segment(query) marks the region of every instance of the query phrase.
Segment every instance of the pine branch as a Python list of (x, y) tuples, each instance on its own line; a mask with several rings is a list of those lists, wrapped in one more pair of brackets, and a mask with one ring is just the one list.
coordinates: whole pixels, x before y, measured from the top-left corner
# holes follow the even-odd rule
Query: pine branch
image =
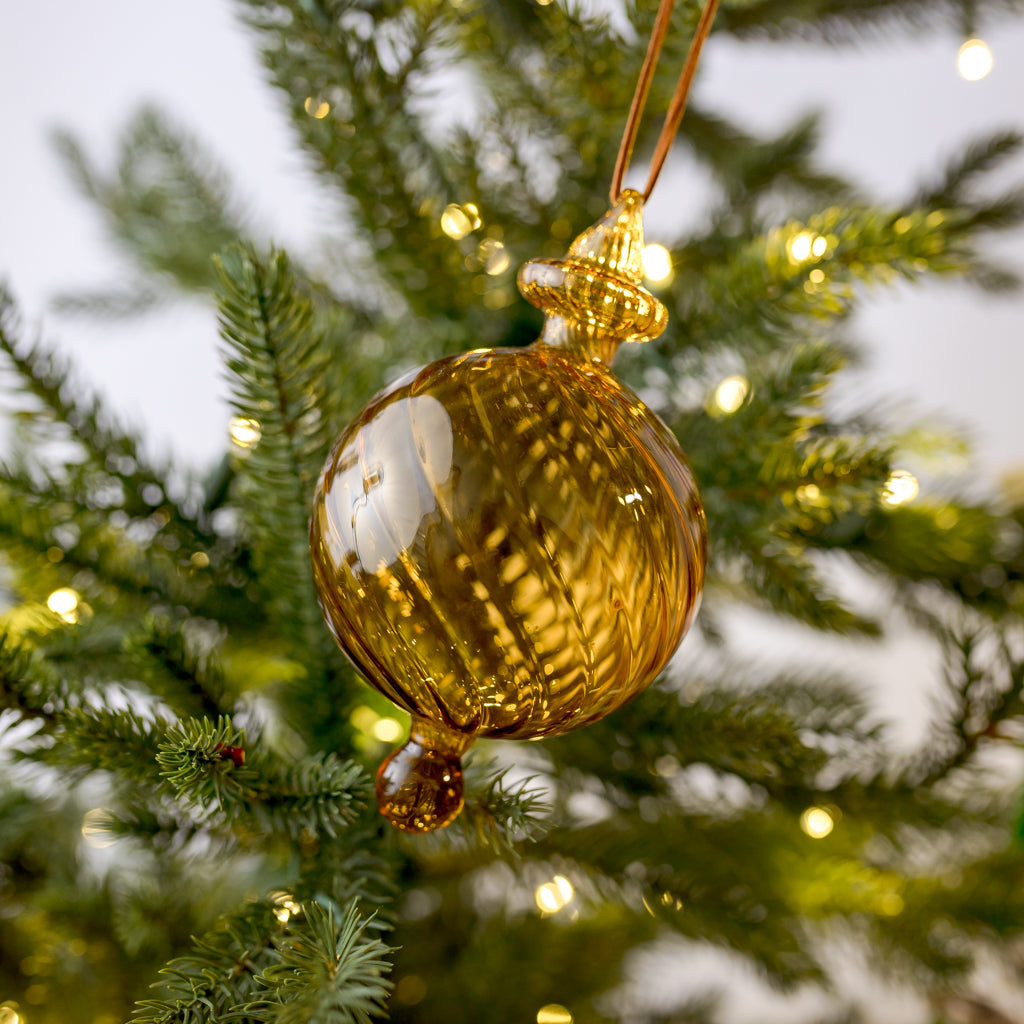
[[(232, 197), (238, 191), (226, 174), (200, 145), (156, 107), (142, 107), (122, 135), (117, 171), (106, 177), (90, 163), (82, 147), (68, 131), (57, 132), (54, 142), (68, 169), (85, 196), (97, 205), (114, 240), (158, 284), (155, 291), (166, 294), (170, 283), (187, 292), (208, 292), (214, 289), (215, 277), (209, 257), (244, 236), (243, 220)], [(60, 302), (65, 309), (87, 310), (94, 302), (70, 295)]]
[(187, 624), (154, 617), (144, 624), (143, 631), (127, 640), (124, 650), (128, 660), (138, 666), (153, 688), (160, 692), (162, 683), (170, 683), (171, 694), (163, 693), (178, 710), (183, 703), (188, 715), (194, 708), (213, 721), (231, 711), (231, 699), (222, 670), (209, 647), (188, 640), (185, 631)]
[[(814, 0), (754, 0), (756, 2), (724, 7), (716, 20), (716, 29), (744, 38), (779, 40), (799, 39), (836, 44), (852, 43), (864, 39), (891, 39), (893, 28), (916, 33), (944, 24), (955, 32), (963, 32), (964, 0)], [(975, 18), (987, 18), (1003, 13), (1015, 13), (1021, 10), (1020, 0), (978, 0), (971, 5)]]
[(458, 818), (428, 842), (448, 855), (485, 852), (519, 858), (522, 843), (536, 841), (552, 827), (551, 810), (545, 791), (532, 776), (513, 784), (509, 782), (509, 768), (500, 769), (475, 757), (467, 765), (465, 777), (465, 805)]
[(132, 1018), (132, 1024), (210, 1024), (228, 1019), (227, 1015), (253, 998), (256, 993), (255, 975), (272, 959), (271, 944), (274, 935), (282, 929), (282, 924), (273, 912), (273, 905), (261, 901), (232, 916), (225, 918), (216, 929), (193, 941), (193, 951), (189, 955), (172, 960), (160, 972), (164, 979), (159, 985), (162, 997), (140, 1001)]
[(320, 392), (325, 359), (323, 342), (312, 330), (311, 302), (298, 292), (285, 254), (274, 254), (265, 266), (251, 250), (231, 249), (217, 261), (219, 280), (219, 324), (227, 349), (227, 365), (231, 375), (232, 399), (237, 413), (260, 424), (260, 439), (245, 461), (240, 480), (246, 485), (241, 498), (253, 536), (257, 572), (284, 629), (296, 635), (308, 650), (323, 649), (323, 630), (314, 604), (306, 541), (307, 523), (316, 478), (332, 438), (326, 433)]
[[(448, 269), (450, 282), (457, 280), (461, 255), (440, 232), (438, 221), (447, 203), (471, 199), (466, 193), (455, 194), (447, 179), (453, 168), (442, 163), (411, 107), (417, 76), (424, 70), (443, 7), (437, 0), (411, 8), (369, 11), (331, 0), (313, 3), (291, 0), (285, 5), (290, 15), (287, 31), (280, 29), (279, 4), (258, 0), (246, 0), (247, 22), (262, 36), (263, 58), (275, 85), (286, 93), (289, 113), (304, 145), (311, 151), (323, 171), (345, 186), (365, 242), (385, 231), (387, 243), (375, 246), (377, 271), (399, 287), (415, 312), (433, 314), (465, 307), (465, 298), (436, 273), (428, 290), (423, 265)], [(329, 108), (322, 118), (312, 117), (306, 102), (315, 110), (324, 102)], [(386, 70), (381, 54), (385, 51), (392, 57)]]
[(160, 740), (156, 755), (161, 776), (169, 782), (178, 798), (208, 817), (216, 814), (230, 821), (242, 816), (258, 835), (273, 833), (298, 838), (302, 834), (336, 836), (339, 830), (351, 823), (365, 803), (369, 783), (363, 770), (352, 762), (342, 762), (333, 754), (306, 757), (292, 765), (279, 765), (257, 748), (248, 751), (245, 735), (223, 717), (215, 723), (193, 719), (168, 728)]
[(1020, 133), (1012, 131), (1001, 131), (976, 140), (968, 144), (948, 162), (940, 177), (935, 183), (921, 188), (911, 200), (910, 207), (921, 209), (948, 209), (957, 207), (969, 201), (968, 188), (977, 178), (1001, 165), (1010, 157), (1019, 152), (1024, 140)]
[(18, 641), (5, 632), (0, 632), (0, 712), (10, 708), (18, 712), (21, 716), (32, 719), (38, 719), (51, 724), (67, 702), (67, 689), (56, 678), (50, 667), (27, 644)]
[(358, 914), (355, 903), (351, 905), (339, 921), (334, 903), (307, 903), (302, 906), (302, 924), (274, 942), (275, 960), (258, 975), (258, 983), (271, 991), (267, 997), (236, 1010), (228, 1019), (267, 1021), (276, 1024), (370, 1024), (371, 1017), (383, 1014), (391, 983), (385, 976), (392, 969), (387, 955), (394, 951), (378, 939), (366, 935), (368, 922)]
[[(868, 708), (838, 679), (818, 676), (762, 678), (753, 665), (727, 664), (714, 672), (690, 675), (683, 692), (702, 694), (689, 704), (675, 690), (660, 686), (648, 690), (642, 698), (621, 709), (607, 726), (599, 724), (544, 744), (558, 772), (592, 774), (631, 799), (667, 796), (686, 767), (697, 763), (734, 776), (793, 806), (810, 804), (821, 792), (820, 772), (829, 764), (834, 776), (850, 775), (885, 762), (876, 734), (867, 721)], [(737, 680), (747, 685), (737, 690)]]

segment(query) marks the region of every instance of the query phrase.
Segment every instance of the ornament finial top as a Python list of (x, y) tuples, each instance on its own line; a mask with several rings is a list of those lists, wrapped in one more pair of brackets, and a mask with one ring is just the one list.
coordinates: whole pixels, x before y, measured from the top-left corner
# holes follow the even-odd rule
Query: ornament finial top
[(643, 287), (643, 197), (635, 190), (624, 190), (616, 204), (597, 222), (575, 239), (565, 257), (557, 260), (541, 259), (528, 261), (519, 271), (518, 280), (520, 291), (527, 300), (551, 316), (558, 317), (582, 328), (586, 334), (622, 341), (645, 341), (660, 335), (669, 322), (666, 307)]

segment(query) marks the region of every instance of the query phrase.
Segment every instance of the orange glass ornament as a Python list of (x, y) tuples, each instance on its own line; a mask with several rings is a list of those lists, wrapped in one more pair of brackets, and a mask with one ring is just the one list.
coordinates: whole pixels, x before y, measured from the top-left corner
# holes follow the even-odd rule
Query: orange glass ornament
[(531, 260), (518, 274), (521, 293), (548, 314), (540, 338), (526, 349), (483, 349), (439, 360), (402, 378), (375, 397), (338, 440), (319, 480), (311, 523), (312, 562), (321, 608), (339, 644), (373, 686), (412, 716), (410, 739), (383, 763), (376, 779), (379, 808), (397, 828), (422, 833), (448, 824), (462, 809), (461, 756), (477, 736), (529, 739), (568, 732), (604, 717), (648, 686), (669, 660), (696, 614), (706, 565), (706, 521), (692, 473), (671, 431), (608, 369), (619, 343), (656, 337), (668, 323), (665, 307), (642, 287), (642, 197), (627, 190), (609, 213), (574, 242), (565, 260)]

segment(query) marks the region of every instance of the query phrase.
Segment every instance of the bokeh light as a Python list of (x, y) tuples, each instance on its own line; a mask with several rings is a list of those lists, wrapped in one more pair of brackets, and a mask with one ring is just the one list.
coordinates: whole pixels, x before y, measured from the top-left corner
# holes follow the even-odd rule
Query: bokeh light
[(884, 504), (890, 507), (894, 507), (912, 500), (919, 494), (919, 484), (917, 478), (911, 473), (905, 470), (894, 470), (890, 474), (883, 488), (881, 499)]
[(304, 103), (304, 108), (307, 114), (317, 119), (324, 119), (330, 111), (330, 104), (324, 101), (320, 101), (312, 97), (307, 97)]
[(375, 738), (383, 742), (393, 742), (399, 739), (404, 731), (402, 725), (398, 720), (388, 717), (384, 717), (377, 720), (372, 727), (372, 733)]
[(538, 887), (535, 892), (535, 900), (538, 907), (543, 913), (554, 913), (562, 909), (573, 899), (574, 891), (571, 882), (563, 876), (557, 874), (551, 881)]
[(734, 375), (723, 380), (716, 389), (714, 396), (714, 404), (722, 413), (729, 414), (736, 412), (742, 405), (749, 392), (749, 381), (741, 375)]
[(958, 71), (963, 78), (969, 81), (977, 81), (987, 76), (992, 69), (994, 62), (992, 54), (986, 43), (980, 39), (969, 39), (960, 48), (957, 59)]
[(645, 246), (642, 257), (644, 275), (650, 282), (657, 283), (664, 282), (670, 279), (672, 275), (672, 260), (670, 252), (662, 245), (656, 243)]
[(73, 589), (64, 587), (53, 591), (47, 599), (47, 608), (69, 624), (77, 624), (79, 617), (79, 596)]
[(826, 837), (834, 830), (834, 820), (831, 814), (825, 808), (813, 806), (804, 811), (800, 819), (800, 827), (808, 836), (818, 839)]
[(553, 1003), (543, 1006), (538, 1010), (536, 1018), (537, 1024), (573, 1024), (574, 1019), (572, 1014), (567, 1008), (560, 1004)]
[(229, 422), (229, 434), (232, 442), (240, 448), (247, 449), (254, 447), (261, 438), (261, 430), (259, 422), (254, 419), (238, 416), (233, 416)]

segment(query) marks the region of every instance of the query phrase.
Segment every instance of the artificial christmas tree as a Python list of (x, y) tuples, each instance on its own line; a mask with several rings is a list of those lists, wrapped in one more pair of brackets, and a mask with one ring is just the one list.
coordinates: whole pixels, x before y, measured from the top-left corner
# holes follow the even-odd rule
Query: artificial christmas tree
[[(1024, 513), (917, 487), (900, 469), (901, 441), (867, 411), (841, 417), (824, 400), (853, 352), (847, 322), (865, 288), (893, 277), (958, 276), (998, 290), (1014, 277), (977, 256), (983, 232), (1015, 226), (1024, 212), (1018, 195), (981, 196), (976, 181), (1019, 145), (1007, 134), (969, 145), (934, 183), (904, 204), (873, 205), (813, 164), (811, 127), (759, 140), (699, 108), (688, 113), (679, 141), (714, 169), (719, 198), (704, 224), (671, 246), (675, 276), (658, 291), (672, 318), (664, 337), (622, 361), (621, 371), (676, 434), (702, 491), (711, 542), (702, 610), (687, 655), (640, 698), (586, 729), (536, 744), (480, 747), (467, 765), (465, 812), (437, 837), (399, 836), (372, 809), (372, 767), (406, 724), (356, 676), (320, 620), (308, 558), (307, 528), (317, 475), (333, 441), (375, 390), (409, 367), (478, 346), (520, 347), (538, 336), (540, 316), (512, 290), (516, 266), (537, 254), (554, 257), (603, 212), (619, 132), (654, 17), (653, 4), (623, 7), (624, 25), (556, 3), (240, 3), (308, 155), (344, 196), (351, 275), (343, 281), (251, 240), (190, 143), (149, 110), (129, 133), (119, 176), (106, 180), (68, 138), (63, 149), (123, 244), (155, 282), (210, 296), (217, 306), (239, 443), (210, 476), (159, 464), (43, 343), (33, 343), (5, 293), (0, 344), (17, 385), (18, 435), (0, 476), (0, 531), (12, 600), (4, 615), (0, 667), (4, 759), (0, 797), (0, 1022), (73, 1022), (145, 1021), (359, 1021), (387, 1012), (397, 1021), (628, 1021), (729, 1019), (706, 986), (644, 999), (644, 957), (674, 950), (668, 974), (709, 946), (778, 986), (822, 993), (806, 1020), (888, 1019), (842, 982), (844, 965), (860, 959), (865, 976), (914, 993), (921, 1021), (978, 1013), (977, 967), (998, 963), (1012, 988), (1024, 929), (1018, 760), (1024, 666), (1017, 648), (1024, 591)], [(852, 679), (812, 664), (806, 639), (816, 633), (871, 644), (898, 610), (948, 656), (930, 742), (910, 758), (896, 755)], [(715, 30), (725, 34), (841, 40), (876, 27), (941, 17), (960, 5), (956, 4), (724, 3)], [(438, 142), (425, 128), (420, 92), (428, 69), (457, 55), (491, 98), (474, 125)], [(737, 654), (728, 616), (742, 605), (803, 627), (791, 670)], [(699, 10), (681, 3), (649, 104), (664, 110)], [(867, 608), (829, 586), (826, 568), (839, 560), (859, 578), (882, 582), (890, 604)], [(531, 164), (541, 143), (557, 170), (540, 182)]]

